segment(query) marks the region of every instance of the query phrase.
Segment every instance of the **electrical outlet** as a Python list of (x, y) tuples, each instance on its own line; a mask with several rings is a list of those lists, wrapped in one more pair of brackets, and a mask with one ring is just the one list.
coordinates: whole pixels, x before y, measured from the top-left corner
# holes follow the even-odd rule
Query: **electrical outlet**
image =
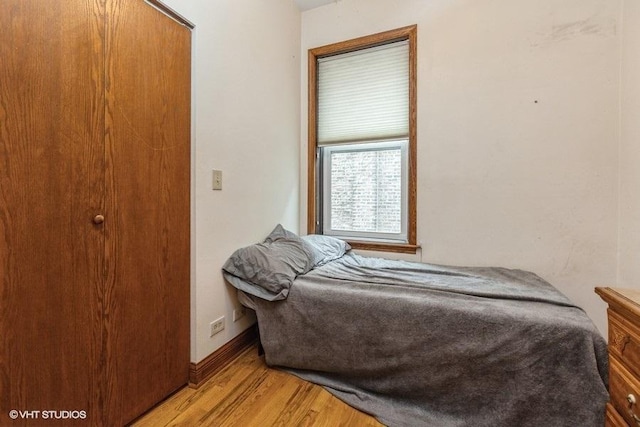
[(246, 312), (246, 308), (244, 306), (240, 307), (240, 308), (233, 310), (233, 322), (237, 322), (240, 319), (245, 316)]
[(223, 316), (219, 318), (210, 323), (210, 337), (211, 337), (225, 329), (225, 320), (224, 316)]

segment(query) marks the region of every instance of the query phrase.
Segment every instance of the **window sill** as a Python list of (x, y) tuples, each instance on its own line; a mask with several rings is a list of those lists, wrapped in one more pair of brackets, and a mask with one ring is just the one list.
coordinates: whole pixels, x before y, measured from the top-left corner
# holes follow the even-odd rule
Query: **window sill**
[(374, 251), (391, 252), (398, 253), (415, 254), (420, 247), (420, 245), (417, 245), (405, 243), (384, 243), (365, 241), (356, 241), (346, 240), (352, 248), (356, 249)]

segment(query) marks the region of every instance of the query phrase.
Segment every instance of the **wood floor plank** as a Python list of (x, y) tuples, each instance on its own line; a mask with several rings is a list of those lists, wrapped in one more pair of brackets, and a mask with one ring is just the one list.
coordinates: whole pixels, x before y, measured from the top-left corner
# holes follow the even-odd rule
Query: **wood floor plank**
[(372, 417), (353, 408), (333, 396), (323, 388), (287, 373), (267, 367), (263, 358), (258, 355), (256, 345), (247, 349), (235, 360), (196, 390), (186, 387), (179, 391), (134, 423), (133, 427), (188, 426), (242, 427), (261, 426), (277, 426), (322, 427), (351, 426), (378, 427), (383, 426)]

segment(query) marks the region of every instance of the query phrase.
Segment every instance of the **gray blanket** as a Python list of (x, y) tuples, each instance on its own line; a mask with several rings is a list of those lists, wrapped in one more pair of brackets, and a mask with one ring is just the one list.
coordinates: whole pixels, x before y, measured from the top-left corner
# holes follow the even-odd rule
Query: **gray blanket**
[(456, 268), (364, 257), (348, 253), (342, 257), (298, 276), (292, 283), (286, 300), (270, 301), (248, 295), (257, 314), (261, 339), (268, 365), (282, 368), (302, 378), (321, 385), (347, 403), (372, 415), (388, 426), (525, 426), (546, 427), (603, 426), (607, 391), (607, 362), (606, 343), (585, 313), (544, 280), (529, 272), (496, 268)]

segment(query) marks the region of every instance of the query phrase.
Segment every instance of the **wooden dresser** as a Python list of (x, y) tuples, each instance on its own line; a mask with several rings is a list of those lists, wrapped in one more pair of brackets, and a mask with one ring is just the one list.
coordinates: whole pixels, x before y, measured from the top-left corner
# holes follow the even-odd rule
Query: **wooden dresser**
[(594, 290), (609, 306), (608, 311), (609, 385), (610, 400), (606, 410), (606, 426), (640, 426), (640, 290), (599, 287)]

